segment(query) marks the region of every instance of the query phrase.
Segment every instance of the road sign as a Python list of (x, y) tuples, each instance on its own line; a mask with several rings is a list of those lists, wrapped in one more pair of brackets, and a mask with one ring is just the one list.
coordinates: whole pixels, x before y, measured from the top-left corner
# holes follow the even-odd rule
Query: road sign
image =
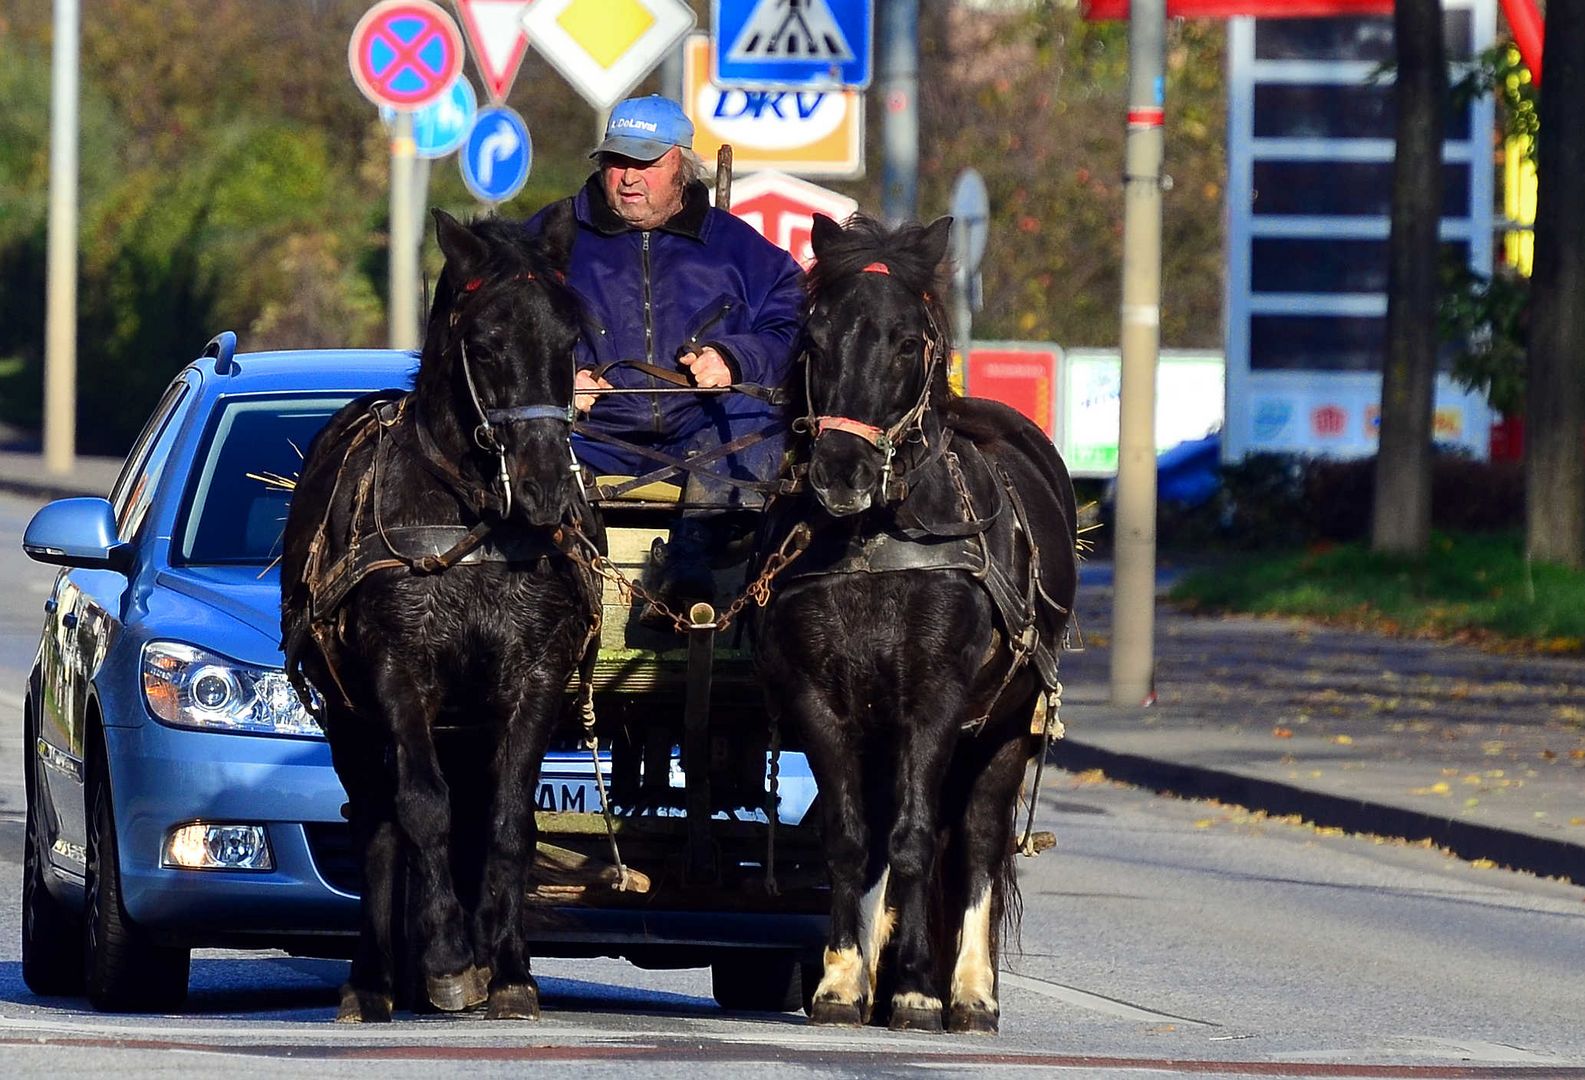
[(871, 84), (873, 68), (873, 0), (712, 0), (713, 22), (719, 50), (712, 76), (718, 86), (757, 89), (865, 89)]
[(985, 253), (988, 241), (989, 206), (987, 189), (981, 176), (974, 168), (967, 168), (960, 173), (953, 190), (950, 212), (953, 218), (953, 249), (958, 271), (966, 277), (974, 274), (978, 269)]
[(489, 203), (498, 203), (510, 199), (521, 190), (530, 172), (532, 161), (532, 143), (525, 123), (519, 114), (506, 106), (493, 106), (480, 111), (459, 158), (464, 183), (479, 200)]
[(455, 0), (477, 66), (493, 104), (504, 103), (529, 45), (521, 20), (533, 0)]
[[(432, 159), (444, 157), (460, 147), (471, 132), (477, 111), (477, 97), (467, 77), (457, 79), (441, 98), (413, 112), (413, 130), (416, 152), (419, 157)], [(383, 106), (380, 111), (382, 120), (390, 125), (394, 120), (397, 111)]]
[(863, 98), (858, 91), (799, 91), (724, 89), (710, 83), (711, 39), (707, 34), (691, 34), (684, 48), (684, 108), (695, 127), (694, 148), (705, 160), (712, 160), (723, 143), (733, 146), (735, 167), (746, 172), (769, 169), (805, 176), (856, 178), (863, 175)]
[(599, 109), (607, 109), (624, 98), (695, 25), (694, 10), (681, 0), (533, 0), (521, 22), (532, 44), (586, 100)]
[(414, 110), (440, 98), (461, 72), (464, 55), (463, 39), (455, 23), (445, 11), (428, 0), (383, 0), (365, 13), (354, 29), (349, 43), (348, 58), (353, 77), (361, 92), (376, 104), (402, 110)]
[(846, 196), (782, 173), (767, 170), (733, 182), (731, 213), (743, 219), (769, 240), (790, 253), (802, 265), (806, 267), (814, 261), (810, 240), (814, 213), (822, 213), (840, 223), (858, 209), (858, 202)]
[(1038, 425), (1050, 437), (1055, 437), (1055, 411), (1056, 389), (1061, 350), (1055, 345), (1022, 343), (996, 344), (976, 344), (970, 348), (965, 365), (965, 390), (972, 396), (997, 400), (1016, 409)]

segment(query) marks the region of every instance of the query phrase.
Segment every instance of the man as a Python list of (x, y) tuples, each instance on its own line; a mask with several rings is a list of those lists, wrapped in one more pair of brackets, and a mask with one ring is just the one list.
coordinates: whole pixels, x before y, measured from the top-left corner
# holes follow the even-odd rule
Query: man
[[(577, 390), (672, 388), (662, 375), (634, 365), (635, 361), (679, 376), (679, 383), (707, 389), (745, 382), (780, 388), (788, 379), (803, 299), (797, 263), (742, 221), (711, 206), (700, 163), (692, 148), (693, 126), (677, 103), (658, 95), (625, 100), (612, 110), (603, 142), (591, 153), (599, 168), (571, 199), (577, 226), (567, 281), (584, 302), (586, 321), (576, 379)], [(782, 411), (751, 395), (730, 393), (577, 394), (576, 403), (590, 429), (656, 452), (683, 459), (768, 428), (766, 438), (704, 467), (739, 478), (766, 481), (778, 475), (786, 440)], [(754, 494), (690, 472), (685, 486), (684, 503), (713, 503), (709, 509), (691, 508), (674, 524), (658, 584), (673, 605), (710, 598), (709, 551), (722, 539), (724, 506), (757, 506)], [(574, 450), (585, 467), (596, 474), (638, 475), (659, 468), (658, 461), (596, 438), (574, 438)], [(544, 210), (527, 227), (537, 231)]]

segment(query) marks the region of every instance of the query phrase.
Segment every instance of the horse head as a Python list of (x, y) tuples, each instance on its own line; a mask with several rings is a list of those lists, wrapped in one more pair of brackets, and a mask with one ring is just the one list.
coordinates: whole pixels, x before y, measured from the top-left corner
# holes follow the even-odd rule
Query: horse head
[(577, 300), (563, 280), (574, 228), (570, 207), (549, 213), (545, 229), (536, 237), (527, 237), (521, 224), (486, 218), (464, 225), (440, 209), (434, 211), (438, 242), (446, 260), (429, 319), (417, 390), (422, 417), (442, 451), (470, 462), (486, 488), (496, 493), (501, 514), (541, 527), (553, 526), (567, 517), (581, 495), (570, 443), (575, 344), (579, 331)]
[(854, 215), (845, 227), (816, 214), (811, 239), (816, 261), (808, 273), (809, 309), (803, 334), (809, 416), (805, 420), (813, 437), (808, 483), (823, 507), (835, 517), (851, 515), (891, 501), (891, 483), (915, 445), (939, 433), (939, 418), (930, 411), (948, 395), (945, 366), (948, 345), (935, 277), (948, 242), (951, 219), (944, 216), (928, 226), (914, 223), (890, 230), (864, 215)]

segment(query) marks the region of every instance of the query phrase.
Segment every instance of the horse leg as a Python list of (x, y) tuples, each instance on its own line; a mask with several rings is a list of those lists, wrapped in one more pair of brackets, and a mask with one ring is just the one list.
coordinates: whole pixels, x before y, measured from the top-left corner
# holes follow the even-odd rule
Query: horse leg
[(486, 980), (475, 970), (462, 907), (456, 895), (450, 869), (451, 797), (433, 744), (431, 724), (435, 710), (421, 702), (419, 693), (405, 677), (390, 672), (378, 686), (378, 699), (384, 702), (395, 744), (397, 781), (395, 799), (396, 817), (408, 842), (417, 872), (418, 929), (422, 942), (421, 967), (425, 975), (427, 996), (435, 1007), (448, 1012), (460, 1011), (484, 1001)]
[[(969, 781), (971, 789), (958, 832), (966, 898), (951, 981), (947, 1027), (954, 1032), (994, 1034), (999, 1028), (998, 977), (999, 925), (1011, 891), (1016, 889), (1012, 833), (1016, 796), (1035, 740), (1020, 733), (1004, 742)], [(1019, 712), (1020, 725), (1027, 732), (1026, 713)]]
[(831, 894), (830, 934), (824, 956), (824, 973), (813, 996), (809, 1020), (816, 1024), (859, 1026), (867, 1021), (872, 1003), (872, 987), (866, 982), (866, 964), (861, 950), (863, 897), (885, 894), (884, 878), (879, 888), (864, 889), (868, 856), (868, 833), (864, 812), (859, 751), (854, 731), (825, 702), (806, 692), (794, 703), (793, 712), (806, 739), (806, 750), (819, 787)]
[(531, 973), (526, 937), (527, 898), (535, 855), (537, 833), (534, 794), (544, 753), (559, 704), (559, 695), (545, 688), (562, 686), (563, 680), (547, 679), (541, 688), (523, 687), (497, 745), (493, 768), (495, 787), (490, 840), (476, 928), (478, 939), (490, 958), (489, 1019), (538, 1019), (540, 1015), (538, 985)]
[(400, 845), (395, 823), (390, 777), (379, 744), (371, 744), (364, 733), (353, 728), (355, 719), (327, 722), (334, 764), (348, 796), (349, 821), (355, 848), (362, 853), (362, 881), (359, 940), (347, 982), (341, 989), (336, 1023), (389, 1022), (392, 1016), (394, 963), (392, 943), (395, 872)]
[(938, 804), (957, 738), (957, 696), (948, 702), (939, 696), (927, 708), (901, 703), (895, 723), (901, 735), (895, 780), (897, 812), (888, 841), (891, 896), (896, 909), (896, 988), (892, 1000), (890, 1028), (939, 1032), (942, 1028), (942, 1005), (939, 995), (930, 920), (930, 892), (936, 867)]

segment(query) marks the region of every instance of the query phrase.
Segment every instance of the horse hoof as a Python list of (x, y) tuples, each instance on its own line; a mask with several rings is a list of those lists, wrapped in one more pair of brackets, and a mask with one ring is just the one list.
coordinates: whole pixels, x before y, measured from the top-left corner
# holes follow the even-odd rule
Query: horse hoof
[(864, 1023), (863, 1009), (861, 1003), (846, 1003), (828, 1000), (816, 1000), (810, 1005), (809, 1022), (814, 1025), (852, 1027), (862, 1027)]
[(340, 992), (340, 1002), (335, 1022), (344, 1024), (361, 1023), (389, 1023), (392, 1018), (393, 1001), (392, 996), (360, 991), (350, 985), (344, 985)]
[(488, 972), (481, 977), (479, 968), (471, 967), (456, 975), (426, 976), (426, 989), (429, 1000), (434, 1007), (445, 1012), (459, 1012), (478, 1005), (488, 998)]
[(953, 1005), (948, 1013), (947, 1030), (954, 1033), (995, 1035), (999, 1030), (999, 1016), (996, 1011), (980, 1006)]
[(465, 973), (467, 1009), (480, 1007), (489, 997), (489, 988), (493, 972), (489, 966), (477, 965), (469, 968)]
[(888, 1026), (893, 1030), (902, 1030), (938, 1033), (943, 1030), (941, 1012), (939, 1008), (921, 1008), (893, 1005)]
[(512, 984), (497, 987), (488, 994), (487, 1020), (538, 1020), (540, 1016), (539, 998), (536, 990), (531, 984)]

